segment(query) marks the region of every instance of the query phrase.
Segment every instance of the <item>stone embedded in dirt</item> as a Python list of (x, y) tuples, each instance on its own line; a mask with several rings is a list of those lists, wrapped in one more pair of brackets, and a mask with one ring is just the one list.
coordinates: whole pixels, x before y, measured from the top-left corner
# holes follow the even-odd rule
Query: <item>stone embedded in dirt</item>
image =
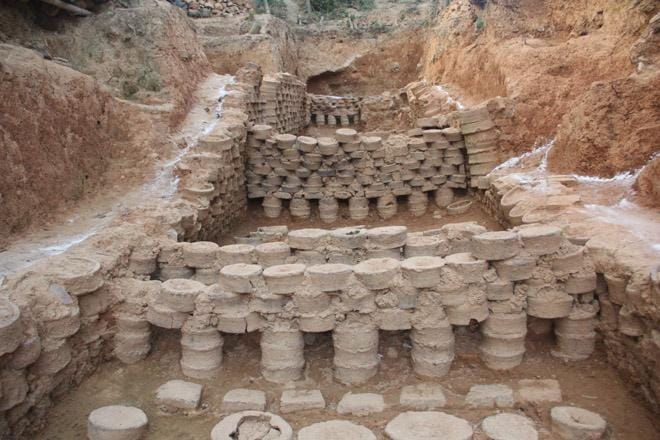
[(542, 379), (538, 380), (532, 379), (523, 379), (518, 381), (518, 386), (516, 392), (516, 400), (521, 403), (529, 403), (533, 404), (548, 403), (556, 403), (562, 401), (562, 394), (559, 382), (553, 379)]
[(431, 439), (454, 440), (469, 440), (473, 438), (473, 431), (468, 421), (445, 413), (432, 411), (414, 412), (411, 411), (400, 414), (388, 423), (385, 428), (385, 433), (390, 440), (410, 440)]
[(293, 431), (291, 427), (283, 418), (271, 413), (259, 411), (243, 411), (227, 416), (215, 425), (211, 433), (211, 440), (293, 440)]
[(140, 408), (118, 405), (112, 405), (99, 408), (91, 412), (88, 418), (88, 438), (91, 440), (137, 440), (142, 438), (145, 434), (148, 421), (146, 414)]
[(368, 429), (364, 427), (345, 420), (331, 420), (324, 422), (316, 423), (301, 429), (298, 434), (298, 440), (372, 440), (376, 440), (376, 436)]
[(383, 396), (379, 394), (369, 393), (353, 394), (349, 392), (343, 396), (337, 406), (337, 412), (340, 414), (349, 414), (359, 416), (364, 416), (372, 413), (376, 413), (384, 411), (385, 407)]
[(606, 421), (598, 414), (581, 408), (570, 406), (560, 406), (551, 409), (552, 433), (562, 439), (567, 440), (595, 440), (603, 438), (607, 425)]
[(490, 385), (473, 385), (470, 389), (465, 399), (467, 406), (475, 408), (508, 408), (513, 407), (514, 401), (513, 390), (508, 386), (500, 384), (494, 384)]
[(257, 411), (264, 411), (266, 407), (266, 396), (264, 392), (259, 390), (241, 389), (235, 389), (227, 392), (224, 396), (222, 402), (222, 409), (227, 412), (244, 411), (252, 410)]
[(484, 419), (481, 424), (481, 428), (483, 432), (489, 440), (538, 440), (538, 432), (534, 426), (534, 422), (528, 418), (520, 415), (508, 413), (501, 413)]
[(399, 402), (401, 406), (408, 407), (417, 410), (428, 410), (440, 408), (445, 406), (447, 402), (442, 388), (441, 386), (428, 383), (417, 384), (419, 385), (406, 386), (402, 388)]
[(282, 392), (280, 403), (280, 411), (286, 413), (309, 410), (312, 409), (325, 409), (325, 401), (320, 390), (286, 390)]
[(156, 393), (156, 399), (159, 404), (164, 405), (169, 408), (189, 410), (198, 408), (200, 403), (203, 389), (202, 385), (180, 380), (172, 380), (160, 386)]

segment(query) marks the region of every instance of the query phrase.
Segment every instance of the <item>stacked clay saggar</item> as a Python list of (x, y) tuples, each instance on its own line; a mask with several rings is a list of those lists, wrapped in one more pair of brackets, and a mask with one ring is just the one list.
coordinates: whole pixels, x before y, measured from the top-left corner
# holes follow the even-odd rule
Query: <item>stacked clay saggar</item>
[(292, 218), (308, 219), (317, 204), (321, 220), (327, 223), (336, 222), (340, 202), (347, 204), (349, 216), (354, 220), (364, 219), (369, 213), (369, 200), (375, 200), (378, 215), (386, 220), (398, 212), (398, 197), (407, 197), (410, 211), (414, 216), (422, 216), (428, 208), (429, 193), (434, 193), (439, 207), (444, 208), (452, 202), (454, 189), (467, 187), (465, 151), (460, 131), (454, 128), (421, 130), (413, 136), (392, 135), (385, 139), (374, 136), (360, 136), (355, 130), (346, 128), (337, 130), (334, 138), (324, 137), (316, 138), (286, 134), (275, 134), (273, 129), (266, 125), (254, 125), (248, 138), (247, 185), (249, 198), (262, 198), (265, 216), (277, 218), (287, 206)]

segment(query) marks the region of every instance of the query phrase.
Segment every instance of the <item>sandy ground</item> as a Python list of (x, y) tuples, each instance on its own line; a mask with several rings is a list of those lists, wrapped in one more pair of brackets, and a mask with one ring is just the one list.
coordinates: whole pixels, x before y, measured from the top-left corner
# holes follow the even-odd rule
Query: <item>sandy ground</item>
[[(660, 434), (653, 426), (654, 416), (627, 392), (623, 381), (607, 363), (603, 354), (599, 352), (586, 361), (565, 364), (549, 355), (552, 342), (548, 339), (527, 340), (527, 356), (522, 365), (510, 371), (498, 372), (486, 369), (481, 363), (476, 352), (479, 334), (467, 332), (457, 336), (457, 357), (448, 376), (439, 380), (421, 380), (411, 372), (409, 344), (406, 332), (381, 332), (380, 352), (383, 357), (379, 373), (365, 385), (345, 387), (332, 379), (332, 343), (330, 334), (319, 334), (313, 343), (305, 347), (306, 368), (304, 379), (286, 386), (301, 389), (320, 389), (326, 401), (326, 409), (282, 415), (297, 430), (315, 422), (337, 418), (349, 419), (373, 429), (379, 439), (384, 439), (383, 427), (403, 409), (397, 406), (401, 386), (432, 382), (443, 386), (447, 394), (465, 395), (472, 385), (499, 383), (514, 385), (518, 379), (554, 378), (558, 380), (562, 388), (564, 404), (572, 404), (598, 412), (607, 420), (611, 429), (610, 439), (627, 440), (656, 440)], [(54, 405), (47, 428), (36, 438), (48, 440), (71, 440), (85, 437), (87, 415), (96, 407), (112, 404), (134, 405), (143, 409), (149, 417), (150, 425), (147, 439), (170, 440), (207, 439), (211, 429), (224, 415), (221, 408), (222, 398), (227, 391), (238, 387), (264, 390), (267, 394), (268, 409), (278, 414), (279, 397), (285, 386), (268, 383), (260, 376), (258, 334), (225, 337), (224, 370), (217, 379), (206, 381), (192, 381), (204, 384), (202, 410), (192, 415), (173, 415), (162, 412), (155, 403), (155, 391), (162, 384), (171, 379), (186, 379), (179, 370), (179, 331), (157, 333), (152, 353), (145, 361), (131, 367), (114, 362), (103, 365), (97, 373)], [(341, 397), (348, 392), (374, 392), (383, 394), (388, 408), (384, 412), (366, 417), (340, 416), (334, 411)], [(554, 439), (549, 432), (549, 404), (538, 407), (519, 406), (511, 410), (525, 415), (535, 420), (541, 440)], [(453, 407), (444, 411), (465, 418), (475, 425), (484, 417), (498, 412), (490, 409), (461, 409)]]

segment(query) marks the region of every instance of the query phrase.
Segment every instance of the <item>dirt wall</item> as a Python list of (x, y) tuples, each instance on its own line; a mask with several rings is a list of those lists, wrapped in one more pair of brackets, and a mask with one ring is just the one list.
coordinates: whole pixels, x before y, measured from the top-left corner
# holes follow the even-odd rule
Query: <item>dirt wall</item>
[[(424, 43), (419, 32), (409, 30), (395, 33), (375, 39), (356, 39), (340, 35), (324, 34), (303, 38), (300, 47), (300, 55), (303, 76), (307, 77), (308, 89), (311, 93), (334, 95), (352, 95), (356, 96), (377, 95), (387, 90), (398, 89), (419, 78), (419, 63), (422, 56)], [(317, 56), (320, 51), (327, 56), (321, 57)]]
[[(144, 153), (137, 148), (143, 146), (136, 137), (133, 149), (124, 149), (124, 143), (131, 134), (125, 121), (132, 120), (133, 127), (138, 127), (141, 118), (124, 105), (120, 104), (94, 79), (79, 72), (44, 59), (34, 51), (10, 45), (0, 45), (0, 123), (0, 137), (3, 147), (0, 151), (0, 198), (3, 208), (0, 214), (0, 242), (16, 232), (39, 220), (61, 204), (78, 199), (108, 182), (102, 176), (112, 162), (122, 153), (124, 161), (137, 160)], [(131, 171), (125, 168), (123, 177), (130, 177)]]
[(153, 170), (154, 156), (170, 154), (171, 142), (167, 141), (168, 133), (180, 123), (190, 107), (197, 84), (211, 72), (209, 65), (188, 18), (177, 8), (164, 1), (142, 0), (134, 7), (111, 7), (88, 18), (52, 17), (47, 28), (37, 26), (38, 21), (26, 4), (0, 5), (0, 42), (8, 42), (2, 48), (2, 69), (0, 129), (3, 143), (0, 184), (3, 208), (0, 218), (0, 243), (30, 225), (40, 222), (58, 208), (71, 205), (82, 198), (106, 189), (119, 193), (129, 185), (138, 183)]
[[(646, 26), (657, 5), (652, 2), (623, 2), (607, 0), (566, 2), (558, 1), (490, 1), (482, 9), (466, 0), (456, 0), (440, 11), (425, 48), (424, 75), (429, 81), (452, 84), (462, 89), (462, 94), (473, 100), (485, 100), (499, 95), (511, 98), (516, 105), (516, 122), (511, 125), (510, 144), (506, 153), (513, 155), (529, 150), (542, 139), (554, 137), (562, 117), (580, 101), (595, 81), (612, 81), (626, 77), (634, 71), (630, 56), (631, 47)], [(614, 130), (625, 130), (623, 126)]]
[(240, 18), (232, 19), (201, 19), (194, 22), (202, 44), (214, 71), (221, 74), (234, 74), (242, 67), (251, 62), (258, 64), (265, 73), (287, 72), (295, 75), (298, 71), (298, 62), (295, 36), (285, 22), (272, 16), (264, 15), (259, 15), (251, 19)]

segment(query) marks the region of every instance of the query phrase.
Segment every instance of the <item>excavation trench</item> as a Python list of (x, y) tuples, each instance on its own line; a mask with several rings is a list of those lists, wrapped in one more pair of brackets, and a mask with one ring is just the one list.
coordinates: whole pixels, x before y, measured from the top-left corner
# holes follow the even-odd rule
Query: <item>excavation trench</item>
[[(584, 232), (594, 219), (582, 209), (579, 178), (519, 170), (516, 174), (494, 169), (503, 161), (499, 154), (502, 101), (464, 108), (439, 87), (417, 82), (371, 103), (345, 96), (309, 94), (305, 83), (290, 74), (263, 75), (256, 67), (246, 67), (222, 82), (222, 109), (189, 137), (188, 146), (164, 166), (156, 203), (131, 210), (112, 225), (102, 225), (90, 238), (7, 279), (6, 319), (1, 313), (2, 349), (2, 429), (18, 438), (72, 439), (85, 437), (87, 417), (94, 408), (120, 404), (140, 408), (149, 420), (147, 439), (214, 438), (239, 410), (261, 411), (236, 419), (236, 425), (281, 436), (319, 422), (342, 419), (364, 426), (376, 438), (392, 438), (393, 420), (404, 411), (429, 409), (458, 417), (478, 436), (488, 429), (484, 420), (501, 410), (516, 413), (539, 438), (551, 438), (558, 422), (549, 413), (557, 405), (575, 405), (599, 413), (618, 438), (657, 439), (652, 410), (657, 374), (642, 350), (621, 348), (648, 334), (656, 317), (650, 308), (632, 309), (631, 302), (657, 288), (657, 272), (649, 275), (655, 254), (631, 241), (622, 255), (607, 226), (597, 225), (607, 236)], [(155, 395), (160, 386), (174, 378), (204, 385), (201, 401), (185, 408)], [(375, 122), (404, 112), (411, 123), (404, 129), (377, 129)], [(292, 403), (285, 391), (321, 392)], [(631, 385), (642, 387), (650, 403), (630, 394)]]

